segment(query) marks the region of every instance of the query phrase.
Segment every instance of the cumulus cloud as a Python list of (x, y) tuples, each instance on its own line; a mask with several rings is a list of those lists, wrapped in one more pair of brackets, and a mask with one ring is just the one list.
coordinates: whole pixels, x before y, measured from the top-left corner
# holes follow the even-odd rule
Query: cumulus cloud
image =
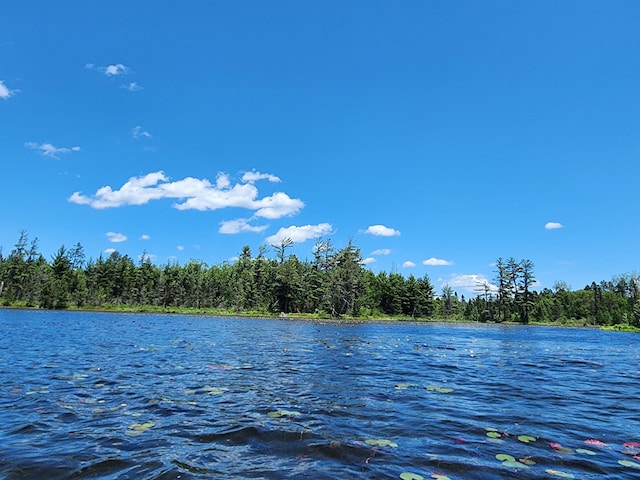
[(112, 255), (111, 254), (116, 252), (117, 250), (114, 248), (108, 248), (104, 250), (104, 253), (108, 255)]
[(19, 91), (17, 90), (13, 90), (8, 88), (2, 80), (0, 80), (0, 98), (5, 99), (7, 99), (14, 95)]
[(220, 172), (214, 185), (207, 179), (186, 178), (172, 182), (161, 170), (138, 177), (132, 177), (116, 191), (109, 186), (100, 187), (94, 195), (87, 196), (75, 191), (68, 200), (73, 203), (90, 206), (97, 209), (118, 207), (128, 205), (142, 205), (151, 201), (170, 198), (181, 200), (172, 206), (179, 210), (195, 209), (201, 211), (215, 210), (230, 207), (242, 208), (253, 211), (253, 217), (275, 219), (296, 214), (305, 206), (301, 200), (289, 197), (286, 193), (278, 192), (266, 197), (259, 198), (257, 188), (253, 182), (232, 184), (228, 175)]
[(150, 240), (151, 237), (147, 234), (142, 234), (144, 235), (141, 235), (140, 239), (143, 240)]
[(182, 251), (184, 250), (184, 246), (180, 245), (176, 245), (178, 246), (176, 247), (178, 251)]
[(80, 151), (80, 147), (74, 146), (69, 148), (65, 147), (56, 147), (49, 143), (45, 143), (39, 144), (35, 142), (27, 142), (24, 147), (34, 150), (39, 151), (43, 155), (52, 158), (59, 159), (59, 155), (67, 154), (72, 152), (76, 152)]
[(371, 252), (372, 255), (389, 255), (391, 252), (391, 250), (389, 249), (378, 249)]
[(141, 86), (136, 82), (129, 82), (131, 83), (121, 85), (121, 88), (125, 89), (131, 92), (135, 92), (140, 91), (144, 89), (145, 88)]
[(545, 225), (545, 229), (549, 230), (560, 229), (564, 227), (561, 223), (557, 222), (547, 222)]
[(454, 264), (454, 262), (452, 261), (432, 257), (428, 259), (423, 261), (423, 265), (430, 266), (449, 266)]
[(453, 274), (445, 283), (455, 289), (462, 289), (475, 294), (480, 295), (484, 294), (485, 285), (487, 286), (490, 293), (496, 293), (498, 289), (495, 285), (491, 284), (489, 280), (482, 274)]
[(268, 228), (268, 225), (260, 226), (256, 226), (250, 225), (248, 219), (234, 219), (236, 220), (225, 221), (221, 222), (221, 225), (219, 229), (219, 233), (226, 234), (236, 234), (246, 232), (251, 232), (258, 233), (262, 232)]
[(107, 232), (106, 234), (110, 242), (115, 243), (119, 243), (123, 242), (127, 240), (127, 238), (124, 234), (115, 232)]
[(411, 268), (416, 266), (416, 264), (414, 262), (410, 261), (405, 261), (402, 265), (403, 268)]
[(252, 183), (259, 180), (265, 179), (271, 182), (281, 182), (281, 179), (275, 175), (262, 173), (254, 170), (253, 171), (244, 173), (242, 177), (242, 181), (248, 183)]
[(383, 236), (387, 237), (400, 235), (399, 231), (392, 228), (387, 227), (383, 225), (373, 225), (368, 227), (365, 231), (365, 233), (377, 236)]
[(270, 236), (265, 240), (270, 244), (280, 244), (283, 239), (290, 238), (295, 243), (301, 243), (306, 241), (306, 240), (318, 238), (333, 233), (333, 227), (328, 223), (323, 223), (316, 225), (294, 226), (280, 228), (276, 234)]
[(362, 264), (367, 265), (376, 262), (376, 259), (372, 257), (368, 257), (364, 259), (363, 258)]
[(131, 133), (132, 137), (137, 139), (140, 138), (150, 138), (151, 134), (140, 126), (139, 125), (132, 128)]
[(115, 76), (129, 73), (130, 69), (126, 66), (120, 63), (116, 64), (110, 65), (104, 67), (100, 67), (100, 71), (104, 73), (107, 76)]

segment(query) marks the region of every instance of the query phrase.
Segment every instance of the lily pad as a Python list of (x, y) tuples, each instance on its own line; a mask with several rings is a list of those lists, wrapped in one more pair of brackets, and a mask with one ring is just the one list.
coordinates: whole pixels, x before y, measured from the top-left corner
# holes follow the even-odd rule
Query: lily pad
[(597, 453), (591, 450), (585, 449), (579, 448), (581, 449), (576, 449), (576, 453), (584, 454), (593, 456), (594, 455)]
[(301, 413), (297, 411), (285, 410), (276, 410), (278, 411), (274, 411), (268, 412), (268, 415), (272, 418), (292, 417), (296, 417), (300, 415), (301, 415)]
[(397, 448), (398, 444), (390, 440), (386, 439), (367, 439), (366, 438), (365, 443), (372, 446), (378, 446), (383, 447), (388, 446), (393, 448)]
[(520, 435), (517, 437), (520, 442), (527, 443), (533, 442), (537, 439), (536, 438), (528, 435)]
[(415, 384), (407, 383), (402, 383), (400, 384), (393, 385), (396, 390), (404, 390), (415, 386)]
[(410, 472), (404, 472), (400, 474), (400, 478), (403, 480), (424, 480), (424, 477), (418, 474)]
[(428, 391), (432, 391), (445, 394), (450, 393), (454, 391), (454, 389), (450, 387), (441, 387), (434, 385), (429, 385), (425, 387)]
[(530, 467), (529, 466), (514, 460), (515, 461), (504, 461), (502, 462), (502, 466), (507, 468), (522, 469), (527, 469)]
[(437, 480), (449, 480), (451, 479), (447, 476), (443, 474), (439, 473), (434, 473), (430, 476), (433, 478)]
[(509, 462), (515, 462), (515, 457), (512, 456), (507, 454), (498, 454), (494, 457), (498, 460), (502, 462), (508, 461)]
[(628, 460), (619, 460), (618, 463), (623, 466), (628, 467), (639, 469), (640, 469), (640, 463)]
[(500, 432), (495, 431), (488, 431), (486, 434), (487, 437), (494, 438), (499, 438), (503, 436), (499, 433)]
[(566, 454), (573, 454), (576, 452), (575, 451), (569, 448), (565, 447), (558, 443), (554, 442), (553, 442), (549, 444), (552, 449), (559, 453)]
[(129, 426), (127, 432), (125, 432), (129, 435), (138, 435), (148, 430), (154, 426), (155, 424), (152, 422), (147, 422), (145, 423), (135, 423)]
[(222, 395), (225, 391), (229, 390), (227, 388), (209, 387), (204, 387), (202, 390), (210, 395)]
[(571, 479), (575, 478), (573, 474), (553, 469), (547, 469), (546, 472), (547, 473), (558, 477)]

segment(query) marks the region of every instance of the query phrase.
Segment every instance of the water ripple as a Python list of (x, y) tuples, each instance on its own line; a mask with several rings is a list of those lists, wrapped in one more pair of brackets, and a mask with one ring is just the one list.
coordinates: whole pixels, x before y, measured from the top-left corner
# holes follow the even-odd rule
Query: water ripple
[(0, 341), (0, 479), (38, 478), (169, 479), (202, 478), (398, 478), (403, 471), (429, 478), (456, 479), (640, 478), (640, 420), (631, 404), (639, 395), (640, 347), (634, 334), (593, 330), (461, 325), (430, 325), (283, 321), (279, 320), (48, 312), (0, 311), (0, 328), (7, 333)]

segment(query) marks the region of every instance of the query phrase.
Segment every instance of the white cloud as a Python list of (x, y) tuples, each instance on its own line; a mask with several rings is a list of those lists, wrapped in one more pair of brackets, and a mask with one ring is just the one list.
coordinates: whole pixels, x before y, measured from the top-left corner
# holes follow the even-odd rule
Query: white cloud
[(8, 88), (2, 80), (0, 80), (0, 98), (5, 99), (7, 99), (14, 95), (19, 91), (17, 90), (13, 90)]
[(362, 259), (362, 264), (367, 265), (376, 262), (376, 259), (372, 257), (368, 257), (363, 260)]
[(115, 243), (119, 243), (123, 242), (127, 240), (127, 238), (124, 234), (120, 233), (112, 232), (107, 232), (106, 234), (110, 242)]
[(76, 146), (68, 148), (66, 147), (56, 147), (52, 144), (48, 143), (39, 144), (35, 142), (25, 142), (25, 147), (30, 149), (39, 151), (43, 155), (52, 158), (59, 159), (59, 155), (80, 151), (80, 147)]
[(454, 264), (454, 262), (442, 259), (439, 259), (432, 257), (428, 259), (423, 261), (422, 264), (428, 266), (449, 266)]
[(180, 245), (179, 245), (176, 247), (178, 251), (182, 251), (184, 250), (184, 246)]
[(416, 266), (416, 264), (414, 262), (410, 261), (405, 261), (402, 265), (403, 268), (411, 268)]
[(377, 236), (383, 236), (387, 237), (400, 235), (399, 231), (392, 228), (387, 227), (383, 225), (373, 225), (368, 227), (365, 233)]
[(249, 224), (247, 219), (238, 219), (234, 220), (226, 221), (221, 222), (221, 226), (218, 233), (227, 234), (235, 234), (245, 232), (253, 232), (258, 233), (262, 232), (268, 228), (268, 225), (260, 226), (253, 226)]
[(544, 228), (548, 230), (559, 229), (563, 228), (564, 227), (561, 223), (557, 222), (547, 222)]
[(116, 248), (106, 248), (103, 253), (108, 254), (106, 255), (110, 255), (118, 250), (114, 249)]
[(497, 292), (497, 287), (491, 283), (483, 274), (453, 274), (445, 283), (455, 289), (462, 289), (475, 294), (480, 295), (484, 294), (484, 284), (488, 287), (490, 293), (494, 293)]
[(131, 92), (135, 92), (140, 91), (144, 89), (145, 88), (141, 86), (136, 82), (129, 82), (131, 83), (121, 85), (121, 88), (125, 89)]
[(387, 255), (391, 254), (391, 249), (377, 249), (370, 253), (373, 255)]
[(115, 76), (128, 73), (131, 70), (126, 66), (120, 63), (117, 64), (109, 65), (105, 67), (101, 67), (100, 70), (107, 76)]
[(143, 240), (150, 240), (151, 237), (147, 234), (142, 234), (144, 235), (141, 235), (140, 239)]
[(252, 183), (259, 180), (265, 179), (271, 182), (281, 182), (280, 178), (274, 175), (270, 174), (264, 174), (254, 170), (251, 172), (246, 172), (242, 177), (242, 181), (248, 183)]
[(178, 210), (196, 209), (201, 211), (214, 210), (230, 207), (242, 208), (253, 211), (255, 217), (275, 219), (296, 214), (305, 206), (301, 199), (294, 199), (281, 192), (277, 192), (268, 197), (258, 198), (258, 188), (252, 183), (239, 183), (232, 185), (227, 174), (219, 174), (214, 185), (208, 180), (189, 177), (171, 183), (162, 170), (139, 177), (132, 177), (117, 190), (113, 190), (110, 186), (104, 186), (98, 189), (94, 195), (86, 196), (79, 192), (74, 192), (68, 200), (74, 203), (90, 206), (97, 209), (117, 207), (128, 205), (143, 205), (152, 200), (166, 199), (166, 198), (183, 200), (173, 205)]
[(294, 226), (279, 229), (277, 233), (271, 236), (266, 239), (267, 243), (272, 244), (280, 244), (284, 238), (290, 238), (295, 243), (301, 243), (307, 240), (321, 237), (332, 233), (334, 228), (328, 223), (323, 223), (316, 225)]
[(132, 128), (131, 133), (132, 137), (137, 139), (138, 138), (150, 138), (151, 134), (140, 126), (139, 125)]

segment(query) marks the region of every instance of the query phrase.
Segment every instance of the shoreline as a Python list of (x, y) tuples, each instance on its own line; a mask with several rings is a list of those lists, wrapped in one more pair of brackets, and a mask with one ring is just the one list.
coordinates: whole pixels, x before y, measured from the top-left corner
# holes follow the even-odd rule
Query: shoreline
[[(263, 312), (231, 312), (223, 310), (192, 308), (182, 308), (147, 306), (131, 307), (124, 307), (112, 305), (104, 307), (81, 308), (75, 307), (50, 311), (139, 314), (178, 315), (196, 315), (216, 317), (227, 317), (275, 319), (305, 321), (314, 321), (364, 323), (370, 322), (385, 323), (443, 324), (502, 326), (516, 326), (572, 328), (583, 328), (607, 331), (615, 331), (640, 333), (640, 328), (635, 327), (628, 324), (604, 325), (597, 325), (581, 323), (577, 321), (568, 323), (538, 322), (531, 322), (526, 324), (515, 322), (477, 322), (456, 318), (415, 318), (393, 317), (334, 317), (315, 314), (305, 314), (289, 313), (271, 314)], [(49, 311), (43, 308), (14, 305), (0, 306), (0, 310), (20, 310)]]

